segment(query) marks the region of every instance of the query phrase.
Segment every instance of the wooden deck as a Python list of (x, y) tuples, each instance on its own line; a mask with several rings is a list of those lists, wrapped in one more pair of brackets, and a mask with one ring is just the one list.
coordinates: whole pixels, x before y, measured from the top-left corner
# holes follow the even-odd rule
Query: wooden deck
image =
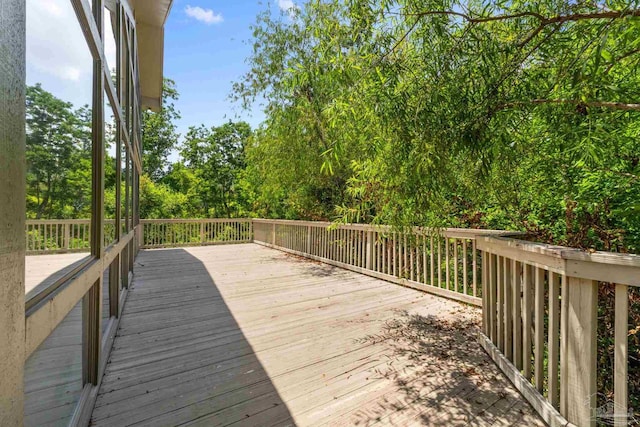
[(529, 426), (544, 425), (476, 343), (480, 311), (450, 301), (323, 264), (303, 260), (254, 244), (141, 251), (136, 263), (136, 272), (93, 414), (92, 426), (250, 425), (255, 426), (296, 425), (427, 425), (436, 426), (469, 425), (516, 425)]

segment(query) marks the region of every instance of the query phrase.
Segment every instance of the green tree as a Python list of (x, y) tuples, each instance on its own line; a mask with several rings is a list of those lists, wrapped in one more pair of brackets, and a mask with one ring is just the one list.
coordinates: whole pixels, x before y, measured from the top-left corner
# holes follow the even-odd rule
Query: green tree
[(188, 199), (187, 195), (173, 191), (167, 184), (153, 182), (148, 176), (144, 175), (140, 177), (140, 214), (142, 218), (154, 219), (173, 218), (187, 218), (191, 216), (188, 209)]
[[(349, 221), (376, 221), (397, 224), (497, 226), (528, 231), (538, 239), (581, 246), (635, 251), (639, 250), (637, 193), (639, 172), (637, 156), (639, 105), (633, 102), (637, 98), (640, 27), (636, 2), (520, 2), (351, 0), (352, 1), (308, 1), (293, 20), (273, 18), (268, 12), (260, 15), (254, 28), (254, 48), (248, 73), (234, 85), (235, 98), (247, 105), (260, 98), (267, 99), (265, 124), (259, 135), (261, 176), (270, 178), (285, 204), (293, 190), (289, 186), (298, 169), (307, 170), (311, 181), (321, 182), (326, 174), (346, 183), (340, 197), (332, 198), (331, 213)], [(280, 145), (302, 143), (308, 143), (299, 158), (288, 156)], [(292, 216), (307, 217), (307, 205), (293, 204)], [(321, 205), (324, 196), (318, 192), (315, 201)], [(284, 160), (289, 172), (280, 169)]]
[(72, 104), (59, 100), (39, 84), (27, 87), (26, 105), (27, 163), (28, 167), (27, 180), (27, 212), (30, 217), (39, 218), (71, 218), (86, 217), (89, 213), (91, 198), (91, 113), (87, 106), (74, 111)]
[(169, 164), (168, 158), (172, 150), (177, 147), (179, 136), (175, 122), (181, 117), (173, 102), (179, 99), (179, 94), (176, 88), (175, 82), (171, 79), (165, 78), (164, 80), (161, 111), (157, 112), (145, 111), (143, 115), (142, 137), (143, 143), (143, 172), (153, 180), (158, 182), (166, 175)]
[(244, 122), (229, 122), (219, 126), (208, 129), (203, 126), (190, 128), (180, 153), (187, 167), (192, 170), (195, 176), (196, 191), (202, 204), (205, 215), (216, 217), (220, 216), (231, 217), (237, 216), (243, 211), (241, 206), (237, 202), (239, 194), (238, 183), (240, 173), (245, 167), (245, 147), (252, 132), (250, 126)]

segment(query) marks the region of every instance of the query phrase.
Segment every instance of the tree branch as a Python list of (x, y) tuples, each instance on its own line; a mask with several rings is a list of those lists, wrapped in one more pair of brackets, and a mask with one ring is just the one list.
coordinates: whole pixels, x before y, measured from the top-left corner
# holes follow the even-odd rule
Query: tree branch
[(441, 15), (458, 16), (471, 23), (485, 23), (489, 22), (509, 20), (526, 17), (530, 17), (539, 20), (541, 25), (547, 25), (557, 23), (572, 22), (584, 20), (605, 19), (618, 19), (630, 16), (640, 16), (640, 9), (632, 9), (623, 11), (608, 11), (588, 13), (581, 13), (566, 15), (558, 15), (550, 17), (546, 17), (541, 14), (534, 12), (524, 12), (483, 17), (474, 17), (464, 13), (452, 11), (438, 11), (434, 10), (412, 13), (398, 13), (407, 16), (416, 16), (420, 17)]
[(640, 180), (640, 176), (631, 173), (613, 170), (609, 168), (601, 168), (598, 170), (611, 173), (628, 178), (629, 178), (636, 181)]
[(615, 65), (619, 64), (622, 60), (627, 58), (635, 54), (640, 52), (640, 48), (638, 48), (630, 51), (620, 56), (613, 61), (611, 63), (606, 69), (603, 73), (608, 74)]
[(419, 22), (419, 18), (414, 21), (414, 22), (410, 28), (406, 31), (400, 39), (396, 41), (396, 42), (391, 49), (384, 54), (381, 58), (379, 58), (378, 62), (382, 62), (386, 57), (396, 50), (399, 46), (409, 35), (416, 27)]
[(592, 101), (584, 102), (579, 100), (561, 99), (534, 99), (527, 101), (517, 101), (505, 103), (498, 106), (497, 110), (506, 109), (519, 106), (549, 104), (566, 104), (587, 107), (604, 108), (631, 111), (640, 111), (640, 104), (634, 103), (628, 103), (609, 101)]
[(431, 10), (427, 11), (412, 13), (398, 13), (398, 15), (422, 17), (429, 16), (442, 16), (446, 15), (451, 16), (458, 16), (471, 23), (482, 23), (513, 19), (524, 17), (532, 17), (542, 21), (546, 19), (543, 15), (533, 12), (523, 12), (514, 14), (510, 14), (482, 17), (473, 17), (470, 15), (464, 13), (446, 10), (444, 11)]

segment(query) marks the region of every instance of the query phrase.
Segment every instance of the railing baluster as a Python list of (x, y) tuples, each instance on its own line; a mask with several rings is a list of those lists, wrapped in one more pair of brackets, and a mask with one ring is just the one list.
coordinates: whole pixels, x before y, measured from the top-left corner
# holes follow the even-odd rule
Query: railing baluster
[(499, 293), (498, 285), (499, 281), (499, 274), (498, 267), (500, 263), (497, 255), (490, 253), (488, 266), (489, 270), (488, 294), (489, 306), (489, 310), (490, 338), (493, 343), (497, 345), (497, 342), (499, 335), (497, 331), (498, 320), (497, 315), (497, 297)]
[(437, 266), (438, 266), (437, 270), (438, 278), (437, 276), (438, 283), (438, 287), (442, 287), (443, 283), (442, 282), (442, 258), (441, 241), (441, 237), (442, 236), (438, 235), (437, 240)]
[(554, 272), (550, 272), (549, 277), (549, 318), (548, 325), (549, 329), (548, 336), (548, 377), (547, 381), (548, 387), (548, 401), (555, 407), (559, 407), (559, 340), (560, 318), (560, 276)]
[(488, 288), (487, 284), (489, 280), (488, 273), (488, 265), (487, 254), (485, 251), (482, 255), (482, 281), (485, 286), (484, 290), (482, 297), (482, 311), (483, 321), (482, 325), (483, 329), (483, 333), (487, 336), (490, 336), (489, 327), (489, 318), (490, 304), (487, 292)]
[(410, 270), (409, 274), (410, 280), (415, 280), (415, 258), (414, 253), (416, 249), (415, 240), (413, 234), (410, 240), (409, 238), (409, 243), (410, 257), (409, 262)]
[(522, 349), (523, 367), (523, 374), (526, 379), (531, 380), (531, 372), (532, 329), (532, 315), (533, 303), (532, 299), (533, 295), (533, 272), (534, 267), (524, 263), (523, 268), (523, 301), (522, 305), (523, 315), (523, 345)]
[(445, 236), (445, 264), (446, 262), (445, 271), (445, 289), (449, 290), (451, 285), (450, 278), (450, 240), (448, 236)]
[(497, 310), (497, 346), (503, 354), (505, 350), (504, 341), (504, 325), (505, 327), (504, 318), (504, 278), (505, 274), (504, 269), (505, 264), (504, 257), (498, 256), (497, 261)]
[(375, 234), (375, 241), (377, 253), (376, 262), (376, 271), (382, 273), (384, 268), (383, 257), (383, 241), (382, 232), (378, 230)]
[(467, 242), (466, 238), (461, 240), (462, 248), (462, 269), (463, 293), (468, 296), (468, 277), (467, 246)]
[(428, 286), (429, 282), (429, 271), (428, 260), (429, 262), (428, 255), (428, 246), (427, 242), (429, 237), (424, 232), (421, 236), (422, 243), (421, 244), (421, 248), (422, 258), (420, 262), (422, 263), (422, 283)]
[(459, 267), (458, 258), (458, 243), (457, 239), (453, 238), (453, 267), (453, 273), (453, 289), (455, 292), (459, 292), (459, 288), (458, 287), (459, 283), (458, 274)]
[(513, 352), (514, 364), (518, 370), (522, 370), (523, 365), (522, 356), (522, 313), (521, 292), (522, 264), (519, 262), (513, 261), (512, 282), (512, 291), (513, 335)]
[(417, 282), (420, 282), (421, 274), (421, 254), (420, 235), (414, 233), (414, 241), (415, 263), (415, 276), (414, 280)]
[(361, 254), (361, 250), (360, 231), (358, 230), (354, 230), (355, 246), (355, 252), (354, 265), (358, 267), (360, 266)]
[(397, 253), (397, 233), (393, 231), (393, 241), (392, 245), (393, 251), (393, 276), (398, 277)]
[(358, 267), (362, 266), (361, 265), (362, 253), (361, 230), (354, 230), (355, 240), (355, 256), (354, 265)]
[(504, 290), (503, 302), (505, 306), (504, 318), (502, 321), (505, 323), (504, 334), (505, 356), (513, 363), (513, 325), (512, 321), (513, 315), (513, 302), (512, 298), (513, 290), (513, 272), (514, 268), (512, 260), (504, 256)]
[(335, 261), (336, 257), (336, 251), (337, 247), (336, 242), (336, 230), (332, 228), (331, 232), (330, 259)]
[(70, 249), (70, 228), (71, 224), (67, 223), (65, 223), (64, 225), (63, 223), (64, 235), (64, 240), (63, 249), (68, 250)]
[(629, 326), (628, 319), (629, 315), (628, 310), (629, 299), (628, 286), (621, 284), (615, 284), (615, 312), (614, 353), (614, 408), (615, 426), (628, 426), (628, 334)]
[(381, 262), (380, 269), (381, 273), (387, 274), (389, 273), (388, 264), (389, 266), (388, 245), (388, 237), (385, 231), (381, 231), (380, 235), (381, 243)]
[(330, 259), (330, 238), (329, 231), (327, 227), (325, 227), (324, 229), (323, 227), (324, 245), (324, 258)]
[[(472, 241), (472, 276), (473, 297), (477, 297), (478, 294), (477, 289), (477, 257), (478, 255), (475, 237)], [(482, 281), (483, 291), (483, 296), (486, 289), (485, 284), (488, 282)], [(484, 257), (484, 254), (481, 255)]]
[(435, 257), (434, 252), (434, 237), (432, 233), (430, 236), (430, 283), (428, 283), (432, 286), (435, 286), (435, 270), (434, 261)]

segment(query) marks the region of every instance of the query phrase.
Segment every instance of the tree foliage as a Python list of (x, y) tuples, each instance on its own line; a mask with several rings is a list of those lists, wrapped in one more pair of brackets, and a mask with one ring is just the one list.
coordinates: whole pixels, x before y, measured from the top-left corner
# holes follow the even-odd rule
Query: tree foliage
[[(258, 169), (269, 191), (259, 192), (267, 211), (279, 212), (283, 204), (293, 206), (290, 217), (327, 217), (353, 221), (510, 228), (527, 231), (539, 240), (606, 249), (638, 251), (640, 243), (639, 139), (638, 68), (640, 41), (640, 20), (636, 2), (519, 2), (350, 0), (309, 2), (292, 18), (275, 18), (268, 11), (259, 16), (255, 26), (251, 70), (234, 85), (234, 96), (248, 106), (257, 98), (267, 99), (267, 118), (253, 145), (260, 154), (248, 167)], [(307, 191), (309, 198), (300, 204), (300, 187), (290, 185), (298, 169), (307, 174), (300, 182), (320, 187), (332, 176), (340, 197), (325, 198), (323, 192)]]
[[(379, 222), (399, 226), (413, 225), (494, 228), (526, 231), (534, 240), (577, 247), (639, 253), (640, 249), (640, 44), (640, 12), (637, 1), (564, 1), (346, 0), (310, 0), (291, 17), (262, 13), (254, 26), (250, 71), (234, 84), (234, 97), (249, 108), (259, 99), (266, 99), (266, 119), (249, 146), (247, 175), (251, 180), (260, 216), (285, 216), (289, 218), (324, 218), (353, 222)], [(599, 390), (611, 392), (611, 363), (612, 288), (600, 285), (598, 376)], [(639, 381), (630, 381), (632, 406), (638, 404)], [(630, 331), (630, 351), (638, 350), (637, 328)], [(637, 325), (640, 313), (634, 308), (630, 317)], [(640, 365), (630, 362), (630, 372), (640, 372)], [(639, 301), (637, 291), (631, 292), (632, 306)]]
[(30, 218), (71, 218), (86, 217), (90, 211), (91, 197), (91, 113), (87, 106), (76, 109), (69, 103), (57, 98), (42, 88), (39, 83), (34, 86), (28, 86), (26, 92), (26, 125), (27, 189), (27, 211)]
[(169, 157), (172, 151), (177, 146), (179, 136), (175, 122), (180, 118), (180, 114), (173, 103), (179, 99), (179, 95), (174, 81), (165, 77), (163, 87), (163, 94), (160, 112), (144, 111), (143, 116), (142, 136), (143, 142), (143, 172), (153, 180), (157, 181), (163, 178), (167, 171), (169, 164)]
[(244, 122), (229, 122), (219, 126), (208, 129), (203, 126), (190, 128), (180, 151), (185, 166), (193, 172), (196, 193), (201, 203), (205, 215), (216, 217), (236, 217), (246, 213), (242, 206), (242, 199), (238, 186), (241, 171), (245, 170), (245, 146), (252, 132), (250, 126)]

